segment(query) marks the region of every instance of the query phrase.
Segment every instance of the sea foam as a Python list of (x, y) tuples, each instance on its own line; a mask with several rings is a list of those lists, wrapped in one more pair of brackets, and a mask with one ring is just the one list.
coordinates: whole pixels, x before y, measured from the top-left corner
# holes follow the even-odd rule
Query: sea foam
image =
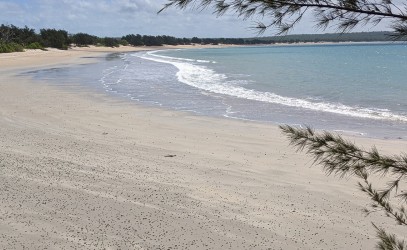
[(276, 104), (322, 112), (326, 112), (348, 116), (361, 118), (365, 118), (379, 120), (387, 120), (403, 122), (407, 122), (407, 116), (392, 113), (390, 110), (355, 106), (350, 106), (340, 103), (332, 103), (321, 101), (312, 101), (312, 99), (301, 99), (283, 96), (270, 92), (263, 92), (247, 88), (240, 86), (234, 81), (229, 80), (227, 75), (216, 72), (205, 64), (210, 61), (181, 58), (157, 55), (157, 51), (151, 51), (143, 54), (133, 54), (133, 56), (137, 56), (143, 59), (150, 60), (157, 62), (171, 64), (175, 66), (178, 70), (177, 75), (178, 80), (183, 83), (211, 93), (221, 94), (238, 98), (243, 98), (249, 100)]

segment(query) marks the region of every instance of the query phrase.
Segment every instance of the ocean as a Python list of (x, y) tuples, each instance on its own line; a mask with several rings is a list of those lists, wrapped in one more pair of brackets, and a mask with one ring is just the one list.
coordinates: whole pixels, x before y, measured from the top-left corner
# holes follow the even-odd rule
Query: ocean
[(191, 112), (197, 115), (211, 116), (256, 121), (277, 124), (288, 124), (300, 126), (311, 126), (315, 128), (349, 134), (380, 138), (407, 139), (407, 45), (402, 43), (383, 44), (379, 43), (361, 44), (342, 44), (258, 46), (194, 49), (179, 49), (112, 54), (97, 63), (78, 67), (65, 67), (26, 72), (35, 78), (49, 81), (62, 85), (79, 83), (83, 87), (90, 88), (96, 91), (101, 90), (139, 104), (157, 106), (167, 109)]

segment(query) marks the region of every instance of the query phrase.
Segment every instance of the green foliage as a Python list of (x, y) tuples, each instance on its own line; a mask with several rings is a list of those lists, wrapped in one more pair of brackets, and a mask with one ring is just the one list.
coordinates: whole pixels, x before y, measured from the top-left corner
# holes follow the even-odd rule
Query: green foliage
[(71, 38), (72, 42), (78, 46), (83, 46), (96, 45), (98, 41), (98, 37), (84, 33), (78, 33), (71, 36)]
[(23, 46), (19, 44), (13, 42), (9, 43), (4, 43), (0, 42), (0, 53), (4, 53), (19, 52), (23, 52), (24, 50)]
[(38, 42), (33, 42), (35, 43), (32, 43), (26, 46), (25, 48), (28, 49), (41, 49), (41, 50), (45, 48)]
[(119, 42), (120, 45), (124, 46), (128, 46), (129, 45), (128, 41), (124, 39), (120, 39)]
[(119, 39), (108, 37), (103, 38), (99, 39), (99, 43), (104, 46), (109, 47), (118, 47), (120, 46)]
[(143, 39), (143, 41), (144, 45), (149, 46), (162, 46), (164, 43), (164, 41), (162, 37), (160, 36), (150, 36), (144, 35), (142, 39)]
[(142, 36), (138, 34), (137, 35), (131, 34), (125, 36), (123, 36), (122, 39), (127, 41), (130, 45), (137, 46), (142, 46), (144, 45)]
[(197, 37), (193, 37), (191, 40), (191, 43), (199, 44), (203, 41), (201, 39)]
[(168, 45), (173, 45), (186, 44), (190, 43), (188, 38), (187, 40), (187, 38), (182, 39), (171, 36), (164, 35), (162, 36), (148, 36), (146, 35), (142, 36), (138, 34), (137, 35), (131, 34), (125, 36), (123, 36), (122, 39), (127, 41), (130, 45), (137, 46), (161, 46), (165, 44)]
[[(316, 133), (310, 128), (301, 129), (285, 125), (280, 127), (283, 133), (287, 135), (292, 145), (302, 152), (303, 150), (314, 158), (314, 163), (322, 165), (326, 173), (338, 175), (341, 177), (348, 175), (353, 175), (360, 178), (359, 187), (372, 201), (372, 210), (365, 209), (366, 214), (378, 211), (383, 211), (386, 215), (394, 220), (400, 225), (407, 226), (407, 211), (405, 208), (407, 201), (407, 191), (403, 191), (407, 180), (407, 155), (393, 156), (387, 156), (380, 154), (378, 150), (374, 147), (370, 150), (365, 150), (358, 147), (353, 143), (343, 139), (341, 136), (326, 132), (320, 134)], [(375, 226), (379, 237), (378, 249), (384, 249), (388, 250), (397, 249), (407, 249), (405, 242), (397, 239), (394, 235), (388, 234), (382, 229)], [(388, 176), (391, 180), (385, 187), (379, 188), (374, 187), (369, 179), (370, 175)]]
[(170, 45), (178, 45), (178, 43), (177, 38), (176, 38), (172, 36), (168, 36), (164, 35), (165, 36), (161, 36), (163, 44)]
[(6, 25), (2, 24), (0, 27), (0, 42), (6, 43), (10, 43), (12, 42), (20, 44), (24, 46), (31, 43), (40, 41), (40, 39), (39, 35), (35, 33), (34, 29), (31, 29), (26, 26), (23, 28), (19, 28), (13, 25)]
[(191, 38), (178, 38), (166, 35), (160, 36), (151, 36), (136, 34), (130, 34), (122, 37), (121, 39), (117, 38), (102, 38), (84, 33), (79, 33), (68, 36), (68, 31), (51, 29), (41, 29), (40, 34), (36, 34), (34, 30), (27, 27), (21, 28), (11, 25), (3, 25), (0, 26), (0, 43), (2, 43), (2, 51), (21, 51), (20, 47), (9, 44), (14, 43), (19, 44), (25, 48), (30, 49), (44, 49), (44, 47), (51, 47), (61, 49), (67, 49), (70, 43), (80, 46), (87, 46), (92, 45), (113, 47), (117, 47), (121, 45), (144, 46), (178, 45), (199, 44), (234, 44), (238, 45), (251, 44), (295, 43), (300, 42), (318, 42), (322, 41), (329, 42), (354, 41), (389, 41), (394, 34), (389, 32), (366, 32), (343, 34), (323, 34), (295, 35), (255, 38), (201, 38), (195, 37)]
[(191, 40), (187, 38), (182, 38), (182, 42), (180, 42), (180, 44), (189, 45), (191, 44)]
[(49, 29), (41, 29), (40, 31), (40, 35), (43, 41), (44, 46), (46, 47), (50, 47), (60, 49), (64, 49), (64, 50), (68, 49), (68, 46), (70, 42), (69, 40), (67, 31), (63, 30)]

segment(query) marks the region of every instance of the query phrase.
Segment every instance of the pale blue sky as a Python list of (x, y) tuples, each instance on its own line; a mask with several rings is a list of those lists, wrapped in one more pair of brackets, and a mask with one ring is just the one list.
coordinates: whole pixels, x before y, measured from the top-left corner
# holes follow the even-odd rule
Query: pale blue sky
[[(243, 21), (238, 19), (234, 16), (228, 14), (218, 18), (208, 10), (201, 12), (192, 10), (182, 11), (175, 9), (170, 9), (158, 15), (156, 14), (167, 1), (163, 0), (0, 0), (0, 24), (12, 24), (20, 27), (26, 25), (33, 29), (48, 28), (64, 29), (71, 33), (84, 32), (100, 36), (120, 36), (128, 34), (165, 35), (172, 35), (178, 37), (252, 37), (257, 35), (251, 27), (256, 19)], [(306, 18), (290, 33), (320, 33), (325, 31), (315, 30), (314, 25), (310, 18)], [(369, 31), (374, 30), (386, 30), (385, 24), (374, 28), (365, 27), (363, 30)], [(268, 36), (275, 34), (270, 30), (263, 35)]]

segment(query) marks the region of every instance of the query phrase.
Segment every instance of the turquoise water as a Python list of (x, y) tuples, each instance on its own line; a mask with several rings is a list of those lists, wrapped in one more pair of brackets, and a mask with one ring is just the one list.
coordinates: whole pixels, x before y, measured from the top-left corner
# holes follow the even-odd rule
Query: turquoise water
[[(169, 56), (179, 58), (200, 60), (208, 64), (201, 63), (202, 75), (197, 74), (199, 67), (187, 69), (187, 63), (179, 67), (185, 83), (216, 93), (228, 94), (243, 98), (307, 109), (335, 113), (350, 116), (375, 119), (407, 121), (407, 45), (324, 45), (322, 46), (299, 46), (257, 47), (203, 50), (190, 50), (157, 52), (152, 54)], [(204, 68), (213, 71), (205, 73)], [(187, 72), (194, 69), (195, 73)]]
[[(397, 138), (407, 139), (407, 44), (341, 44), (337, 45), (276, 46), (151, 51), (117, 55), (95, 65), (62, 71), (64, 79), (69, 79), (69, 75), (86, 78), (84, 82), (98, 88), (102, 88), (110, 93), (148, 105), (158, 105), (166, 108), (193, 112), (197, 114), (276, 123), (286, 123), (296, 125), (310, 125), (316, 128), (374, 137)], [(62, 75), (54, 72), (56, 79)], [(88, 75), (94, 76), (93, 81)]]

